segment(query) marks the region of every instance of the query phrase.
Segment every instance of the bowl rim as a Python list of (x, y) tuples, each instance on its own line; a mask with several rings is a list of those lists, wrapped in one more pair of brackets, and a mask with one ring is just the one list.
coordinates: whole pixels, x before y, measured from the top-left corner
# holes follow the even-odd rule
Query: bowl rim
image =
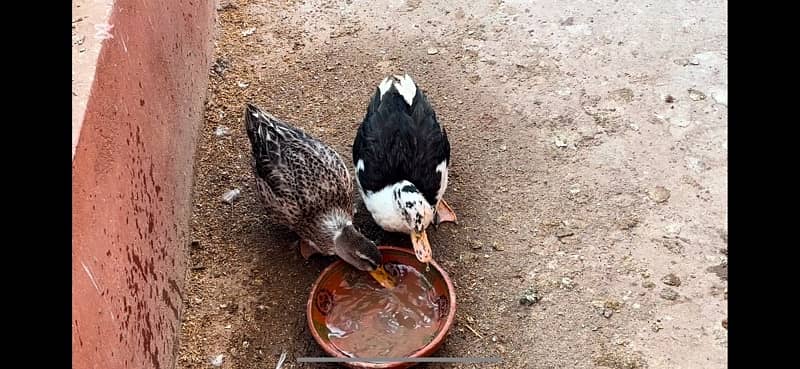
[[(431, 341), (420, 349), (408, 357), (410, 358), (428, 357), (442, 343), (448, 333), (454, 322), (456, 309), (455, 288), (447, 272), (433, 259), (430, 263), (443, 277), (447, 287), (449, 304), (447, 316), (443, 327)], [(330, 344), (326, 344), (316, 330), (312, 321), (313, 297), (325, 275), (338, 266), (345, 263), (343, 260), (339, 259), (326, 267), (319, 275), (312, 286), (308, 298), (306, 311), (308, 327), (317, 344), (322, 347), (324, 351), (333, 357), (342, 358), (351, 358), (334, 349), (333, 349)], [(360, 362), (350, 362), (349, 364), (357, 364), (361, 367), (368, 368), (390, 368), (407, 362), (376, 363)], [(390, 250), (408, 254), (415, 257), (414, 253), (410, 249), (395, 246), (383, 245), (378, 247), (379, 251)]]

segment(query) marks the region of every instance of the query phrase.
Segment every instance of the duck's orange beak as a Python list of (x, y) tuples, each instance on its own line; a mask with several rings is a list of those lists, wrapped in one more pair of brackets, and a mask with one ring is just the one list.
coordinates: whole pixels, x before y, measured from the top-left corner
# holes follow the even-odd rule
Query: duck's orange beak
[(411, 237), (414, 250), (417, 258), (420, 262), (425, 263), (429, 263), (432, 259), (432, 253), (429, 241), (425, 229), (420, 232), (415, 231), (411, 233)]
[(396, 286), (395, 282), (385, 269), (384, 269), (382, 265), (370, 272), (369, 272), (372, 277), (385, 288), (392, 288)]

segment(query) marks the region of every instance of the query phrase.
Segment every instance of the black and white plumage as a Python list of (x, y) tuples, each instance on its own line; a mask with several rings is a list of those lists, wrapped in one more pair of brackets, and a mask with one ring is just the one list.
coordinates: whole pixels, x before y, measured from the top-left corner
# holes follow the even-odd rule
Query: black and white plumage
[(431, 252), (425, 231), (431, 223), (438, 224), (444, 221), (456, 221), (455, 215), (443, 199), (448, 182), (448, 172), (450, 161), (450, 145), (446, 131), (439, 123), (433, 108), (423, 93), (408, 75), (385, 78), (379, 85), (367, 109), (366, 115), (357, 133), (353, 147), (353, 160), (358, 188), (367, 208), (378, 225), (388, 231), (410, 234), (417, 258), (424, 263), (432, 260)]
[(342, 159), (333, 149), (299, 129), (268, 114), (251, 104), (247, 104), (244, 114), (246, 129), (252, 148), (252, 164), (258, 193), (273, 221), (288, 227), (300, 236), (301, 253), (306, 258), (315, 252), (330, 255), (335, 254), (358, 269), (372, 272), (381, 262), (381, 254), (373, 242), (361, 234), (353, 225), (353, 197), (351, 176)]

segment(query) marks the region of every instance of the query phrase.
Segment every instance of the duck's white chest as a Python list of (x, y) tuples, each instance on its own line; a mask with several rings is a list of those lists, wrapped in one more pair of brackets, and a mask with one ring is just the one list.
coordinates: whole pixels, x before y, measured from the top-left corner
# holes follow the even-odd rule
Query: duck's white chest
[(364, 193), (359, 184), (359, 191), (360, 191), (366, 207), (371, 214), (372, 218), (380, 227), (389, 232), (410, 233), (411, 229), (395, 205), (392, 186), (388, 186), (377, 192)]

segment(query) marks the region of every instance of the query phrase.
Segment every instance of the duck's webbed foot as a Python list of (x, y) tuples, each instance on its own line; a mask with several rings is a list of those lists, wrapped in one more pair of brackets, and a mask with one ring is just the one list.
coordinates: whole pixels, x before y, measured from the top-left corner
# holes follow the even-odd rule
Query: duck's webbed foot
[(444, 199), (440, 200), (436, 210), (436, 213), (434, 221), (434, 225), (438, 227), (438, 225), (444, 222), (452, 222), (457, 224), (457, 217), (455, 213), (452, 209), (446, 202)]
[(300, 252), (302, 257), (307, 260), (313, 255), (320, 252), (319, 251), (316, 246), (312, 241), (304, 239), (299, 239), (299, 244)]

